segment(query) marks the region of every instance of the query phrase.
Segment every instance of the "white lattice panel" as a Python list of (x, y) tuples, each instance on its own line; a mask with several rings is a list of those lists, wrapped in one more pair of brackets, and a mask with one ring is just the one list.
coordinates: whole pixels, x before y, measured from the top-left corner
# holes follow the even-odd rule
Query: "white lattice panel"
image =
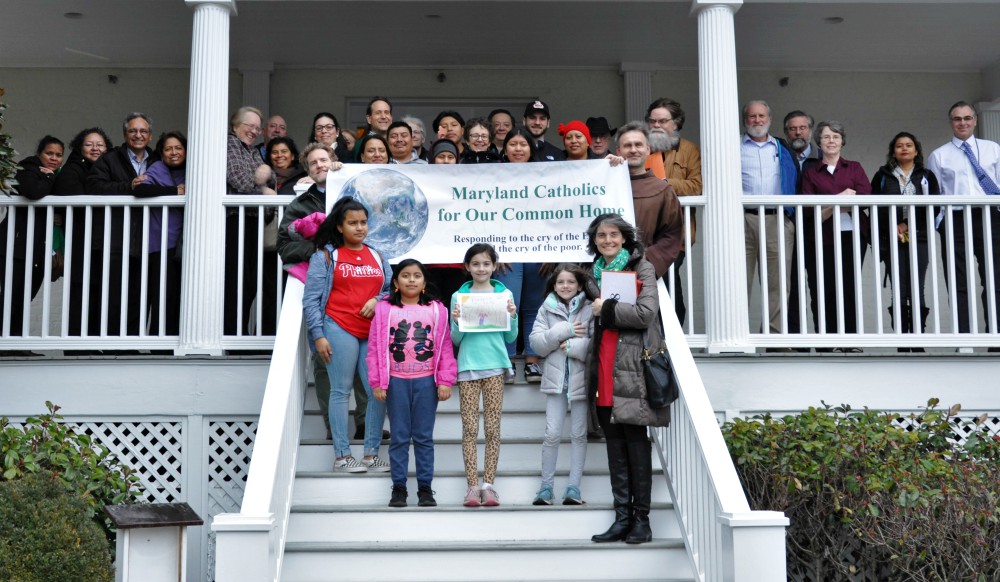
[[(208, 456), (208, 515), (205, 520), (208, 524), (218, 513), (232, 513), (239, 512), (245, 487), (257, 426), (257, 421), (213, 421), (209, 423), (207, 448)], [(214, 581), (215, 534), (209, 531), (207, 537), (207, 554), (205, 580)]]
[[(963, 410), (964, 415), (953, 417), (949, 422), (951, 425), (955, 438), (956, 443), (963, 444), (971, 433), (977, 429), (971, 422), (979, 415), (971, 413), (965, 413)], [(994, 412), (989, 414), (984, 424), (990, 435), (1000, 435), (1000, 414)], [(914, 423), (912, 419), (904, 417), (900, 417), (895, 419), (893, 423), (899, 427), (908, 430), (912, 430)]]
[[(183, 423), (179, 421), (155, 421), (137, 422), (117, 421), (71, 422), (64, 423), (78, 433), (89, 435), (93, 441), (106, 447), (122, 463), (135, 471), (140, 484), (140, 500), (152, 503), (167, 503), (179, 501), (182, 487), (182, 441)], [(24, 422), (11, 422), (10, 426), (23, 430)]]
[(183, 467), (182, 446), (183, 422), (149, 422), (97, 422), (75, 423), (78, 429), (106, 447), (124, 464), (135, 470), (142, 486), (142, 500), (155, 503), (169, 503), (181, 500)]

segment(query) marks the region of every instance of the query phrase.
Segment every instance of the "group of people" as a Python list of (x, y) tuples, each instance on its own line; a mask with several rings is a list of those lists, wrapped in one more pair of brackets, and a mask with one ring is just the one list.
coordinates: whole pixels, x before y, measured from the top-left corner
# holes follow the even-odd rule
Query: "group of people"
[[(150, 209), (147, 236), (143, 242), (143, 213), (116, 207), (91, 212), (82, 207), (54, 208), (51, 217), (43, 209), (11, 208), (0, 226), (0, 274), (11, 262), (11, 281), (4, 283), (4, 299), (10, 298), (10, 335), (28, 335), (29, 322), (24, 307), (36, 295), (47, 275), (53, 281), (69, 272), (68, 335), (138, 335), (141, 322), (145, 321), (151, 335), (174, 335), (178, 334), (180, 285), (179, 253), (183, 212), (180, 208)], [(123, 124), (123, 143), (115, 148), (108, 134), (99, 127), (84, 128), (71, 141), (68, 156), (63, 141), (49, 134), (40, 140), (35, 155), (22, 159), (16, 177), (18, 194), (34, 201), (50, 195), (123, 194), (144, 197), (184, 195), (187, 140), (182, 132), (161, 133), (154, 149), (150, 147), (153, 123), (144, 113), (129, 113)], [(143, 283), (142, 258), (146, 258), (146, 303), (140, 305), (139, 291)], [(51, 243), (45, 238), (50, 218), (52, 225)], [(49, 272), (45, 268), (47, 251), (51, 251)], [(0, 320), (4, 315), (4, 303), (0, 301)], [(13, 240), (13, 248), (7, 249), (8, 236)], [(69, 265), (64, 262), (68, 250), (70, 258)], [(166, 277), (161, 287), (161, 272)]]
[[(407, 258), (391, 269), (382, 254), (365, 244), (368, 220), (366, 207), (352, 198), (340, 198), (310, 239), (319, 247), (310, 257), (302, 303), (309, 336), (332, 384), (329, 407), (336, 472), (390, 472), (392, 485), (389, 507), (407, 507), (407, 476), (411, 443), (415, 460), (418, 506), (436, 506), (432, 484), (434, 469), (433, 433), (438, 402), (449, 399), (457, 383), (462, 421), (462, 445), (468, 488), (462, 502), (465, 507), (493, 507), (501, 505), (496, 486), (504, 386), (510, 364), (507, 347), (518, 335), (519, 308), (509, 289), (494, 277), (500, 263), (495, 248), (480, 242), (467, 249), (462, 266), (470, 278), (452, 296), (439, 299), (427, 266)], [(586, 456), (588, 408), (593, 404), (606, 438), (616, 520), (607, 531), (592, 537), (595, 542), (645, 543), (653, 539), (649, 521), (652, 480), (651, 447), (646, 427), (667, 425), (669, 410), (650, 408), (639, 358), (650, 337), (659, 337), (656, 276), (635, 227), (614, 213), (595, 217), (587, 232), (587, 249), (597, 260), (586, 269), (574, 264), (557, 264), (546, 280), (543, 306), (530, 331), (529, 342), (546, 361), (540, 388), (546, 395), (546, 424), (542, 450), (542, 482), (533, 504), (552, 505), (556, 461), (567, 409), (571, 411), (572, 464), (562, 503), (584, 504), (580, 486)], [(458, 326), (462, 313), (460, 294), (500, 294), (513, 325), (502, 331), (465, 331)], [(347, 433), (347, 401), (355, 373), (361, 376), (369, 396), (364, 456), (360, 462), (352, 455)], [(621, 270), (636, 271), (640, 290), (634, 304), (598, 297), (602, 273)], [(379, 457), (382, 424), (387, 413), (392, 429), (387, 463)], [(481, 411), (486, 442), (483, 479), (479, 480), (477, 444)], [(307, 217), (290, 225), (294, 234), (307, 225)]]
[[(900, 132), (889, 141), (886, 162), (870, 179), (859, 163), (841, 157), (847, 142), (844, 124), (830, 120), (815, 124), (813, 117), (797, 109), (784, 117), (784, 140), (771, 135), (771, 110), (765, 101), (751, 101), (742, 108), (745, 131), (741, 141), (743, 195), (808, 194), (851, 196), (858, 194), (979, 196), (1000, 194), (1000, 144), (974, 137), (978, 114), (970, 103), (959, 101), (947, 110), (954, 138), (925, 157), (921, 142), (911, 132)], [(1000, 290), (1000, 265), (994, 252), (991, 270), (988, 249), (997, 249), (1000, 238), (998, 212), (972, 207), (968, 231), (961, 204), (953, 206), (949, 217), (942, 201), (933, 216), (924, 205), (911, 212), (906, 208), (881, 207), (877, 213), (880, 258), (886, 265), (886, 280), (898, 285), (899, 303), (889, 306), (891, 318), (903, 333), (923, 332), (930, 309), (924, 297), (924, 283), (929, 263), (929, 238), (935, 229), (941, 233), (941, 259), (957, 314), (958, 333), (969, 333), (970, 322), (967, 244), (972, 248), (983, 287), (982, 306), (989, 326), (989, 294)], [(859, 325), (856, 275), (872, 241), (871, 213), (866, 209), (853, 213), (849, 201), (838, 200), (839, 212), (832, 206), (804, 210), (803, 262), (814, 328), (835, 333), (857, 333)], [(787, 333), (804, 331), (799, 316), (798, 264), (795, 258), (795, 219), (792, 207), (745, 207), (745, 234), (748, 295), (752, 287), (760, 254), (766, 257), (767, 281), (761, 286), (768, 299), (770, 333), (782, 333), (782, 310), (787, 312)], [(861, 348), (820, 348), (816, 351), (861, 352)], [(818, 222), (822, 231), (821, 242), (812, 236)], [(903, 347), (900, 351), (925, 351), (918, 347)], [(788, 348), (769, 348), (769, 351), (792, 351)], [(782, 286), (791, 291), (782, 297)]]
[[(659, 337), (656, 282), (678, 258), (682, 241), (681, 210), (672, 186), (648, 169), (651, 134), (644, 122), (630, 122), (616, 132), (600, 121), (608, 136), (618, 132), (618, 155), (588, 151), (594, 142), (587, 123), (573, 120), (558, 127), (572, 159), (605, 158), (611, 165), (628, 164), (638, 229), (617, 215), (600, 215), (588, 229), (588, 250), (596, 259), (593, 265), (504, 264), (491, 244), (480, 243), (467, 249), (461, 265), (426, 265), (408, 258), (392, 268), (378, 249), (367, 246), (368, 216), (365, 206), (350, 198), (339, 198), (326, 215), (326, 173), (342, 168), (334, 143), (313, 142), (302, 151), (301, 162), (309, 177), (309, 189), (288, 205), (277, 234), (279, 256), (294, 270), (307, 261), (303, 307), (314, 354), (317, 391), (334, 451), (334, 473), (390, 472), (392, 485), (389, 506), (407, 506), (407, 471), (411, 443), (416, 465), (417, 505), (433, 507), (434, 421), (438, 403), (451, 397), (453, 386), (459, 390), (464, 462), (468, 487), (461, 503), (468, 507), (500, 505), (496, 484), (504, 387), (513, 377), (517, 340), (521, 335), (527, 381), (537, 383), (547, 399), (540, 486), (533, 503), (543, 505), (555, 502), (555, 468), (566, 412), (570, 410), (571, 468), (562, 498), (563, 504), (583, 504), (581, 482), (586, 455), (589, 417), (593, 414), (606, 440), (616, 519), (609, 531), (594, 536), (594, 541), (642, 543), (650, 540), (651, 450), (645, 427), (665, 425), (668, 412), (649, 407), (639, 359), (648, 337)], [(452, 140), (462, 134), (461, 115), (446, 111), (434, 121), (441, 137), (428, 148), (429, 163), (532, 163), (547, 159), (535, 135), (495, 114), (504, 137), (495, 155), (471, 162), (472, 145)], [(512, 325), (505, 331), (461, 331), (459, 293), (493, 293), (504, 295)], [(354, 149), (362, 163), (377, 163), (402, 152), (397, 142), (414, 134), (383, 116), (387, 144), (375, 129), (379, 118), (370, 118), (371, 130), (359, 139)], [(637, 271), (641, 288), (635, 305), (599, 299), (601, 273), (616, 270)], [(363, 440), (362, 457), (354, 457), (348, 436), (349, 399), (352, 390), (365, 413), (354, 438)], [(473, 142), (496, 133), (494, 126), (469, 122)], [(485, 439), (484, 471), (480, 475), (477, 448), (481, 414)], [(387, 460), (379, 455), (386, 415), (391, 425)], [(527, 108), (538, 113), (548, 125), (547, 106), (535, 100)], [(410, 163), (419, 163), (419, 155), (409, 154)]]

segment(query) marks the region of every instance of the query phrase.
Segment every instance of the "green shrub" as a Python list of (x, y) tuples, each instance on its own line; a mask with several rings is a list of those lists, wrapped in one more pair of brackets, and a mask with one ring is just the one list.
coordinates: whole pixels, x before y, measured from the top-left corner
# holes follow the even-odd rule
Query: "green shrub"
[[(907, 416), (870, 410), (852, 411), (849, 406), (812, 408), (801, 414), (776, 419), (766, 415), (726, 423), (722, 430), (753, 509), (783, 511), (789, 518), (787, 553), (790, 578), (823, 581), (1000, 581), (1000, 440), (984, 427), (985, 415), (969, 423), (956, 419), (960, 405), (946, 412), (937, 410), (938, 400), (933, 398), (923, 412)], [(963, 445), (957, 444), (955, 429), (968, 434)]]
[(72, 427), (62, 422), (63, 417), (58, 414), (59, 407), (46, 401), (47, 414), (26, 419), (23, 428), (12, 427), (6, 417), (0, 419), (0, 460), (2, 464), (0, 482), (20, 479), (30, 474), (41, 473), (55, 475), (67, 490), (79, 496), (86, 504), (92, 517), (104, 529), (109, 541), (113, 541), (113, 526), (103, 511), (103, 506), (136, 502), (139, 490), (138, 480), (131, 468), (122, 465), (106, 447), (93, 441), (89, 435), (79, 433)]
[(78, 495), (67, 491), (55, 474), (36, 473), (14, 481), (0, 482), (0, 579), (12, 582), (48, 582), (60, 580), (99, 582), (114, 580), (114, 572), (109, 549), (100, 526), (91, 519), (91, 512), (86, 502)]

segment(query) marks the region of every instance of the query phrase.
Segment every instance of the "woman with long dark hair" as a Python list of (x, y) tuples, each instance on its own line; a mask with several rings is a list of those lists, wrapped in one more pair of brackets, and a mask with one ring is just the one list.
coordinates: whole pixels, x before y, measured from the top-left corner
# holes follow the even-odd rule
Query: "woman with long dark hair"
[[(152, 207), (149, 216), (147, 290), (147, 306), (150, 325), (150, 335), (178, 335), (179, 323), (181, 284), (180, 280), (181, 272), (180, 258), (177, 253), (181, 239), (183, 224), (183, 208), (169, 208), (165, 218), (161, 209)], [(155, 149), (159, 159), (150, 166), (142, 183), (136, 186), (133, 193), (137, 197), (183, 196), (185, 192), (187, 141), (183, 133), (175, 131), (161, 135)], [(163, 270), (166, 278), (162, 280), (164, 303), (163, 311), (165, 318), (160, 318), (161, 263), (165, 263)], [(165, 245), (162, 235), (165, 229), (166, 233)]]
[[(92, 166), (100, 157), (113, 148), (113, 144), (104, 130), (98, 126), (81, 130), (70, 142), (71, 151), (55, 180), (51, 194), (64, 196), (87, 195), (86, 178)], [(81, 332), (85, 278), (84, 267), (85, 259), (92, 251), (85, 245), (86, 227), (86, 207), (77, 207), (66, 211), (66, 215), (72, 214), (73, 222), (71, 233), (66, 225), (68, 237), (66, 241), (67, 248), (71, 249), (68, 282), (69, 309), (68, 316), (68, 336), (80, 336)], [(99, 278), (94, 278), (91, 273), (89, 298), (91, 302), (100, 297), (100, 287)], [(89, 326), (91, 330), (98, 331), (99, 321), (90, 320)], [(77, 355), (89, 355), (91, 351), (76, 351)]]
[[(917, 326), (923, 331), (929, 310), (924, 299), (923, 289), (924, 279), (928, 265), (928, 236), (927, 207), (917, 206), (913, 216), (915, 220), (911, 225), (909, 208), (897, 207), (894, 222), (889, 207), (880, 207), (879, 214), (880, 256), (886, 265), (887, 280), (893, 281), (892, 245), (896, 244), (900, 303), (889, 307), (893, 322), (899, 321), (902, 333), (913, 333)], [(925, 168), (921, 144), (913, 134), (901, 131), (890, 141), (885, 165), (876, 172), (871, 181), (872, 194), (904, 195), (940, 195), (939, 183), (933, 172)], [(924, 352), (923, 348), (897, 348), (902, 352)], [(916, 250), (916, 264), (911, 261), (911, 249)], [(913, 281), (914, 273), (917, 279), (915, 287)]]

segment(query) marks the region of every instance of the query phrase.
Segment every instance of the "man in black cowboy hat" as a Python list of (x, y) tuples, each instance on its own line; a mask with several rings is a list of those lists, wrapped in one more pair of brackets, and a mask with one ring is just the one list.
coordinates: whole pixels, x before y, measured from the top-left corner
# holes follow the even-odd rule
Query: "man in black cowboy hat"
[(605, 117), (588, 117), (586, 123), (591, 135), (590, 157), (600, 159), (605, 157), (610, 151), (612, 139), (617, 130), (610, 127)]

